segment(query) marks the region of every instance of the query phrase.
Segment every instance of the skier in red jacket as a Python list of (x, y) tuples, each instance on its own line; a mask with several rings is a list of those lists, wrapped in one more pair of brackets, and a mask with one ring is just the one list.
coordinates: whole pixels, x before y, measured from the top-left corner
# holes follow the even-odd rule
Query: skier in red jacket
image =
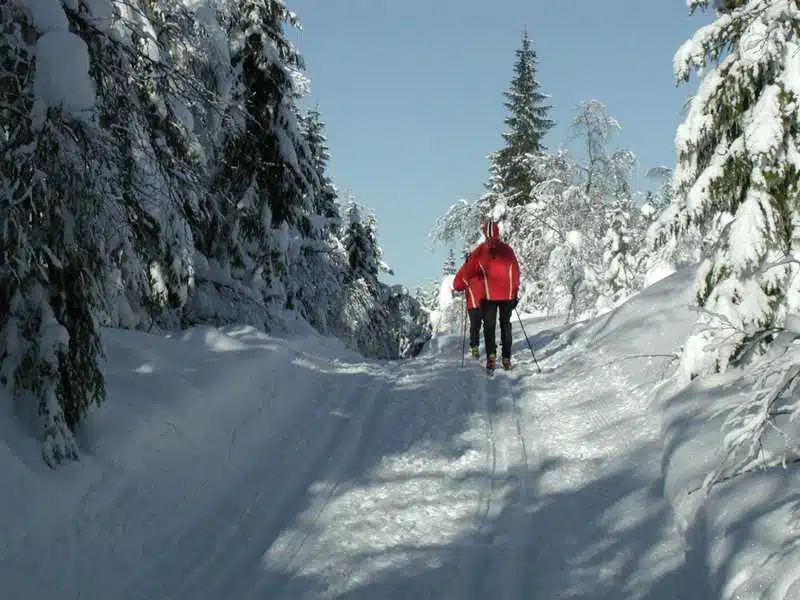
[(464, 273), (470, 257), (467, 257), (467, 260), (454, 277), (453, 285), (453, 289), (457, 291), (464, 291), (466, 296), (467, 310), (470, 324), (469, 333), (471, 355), (476, 359), (480, 357), (479, 344), (479, 339), (483, 316), (483, 311), (482, 302), (485, 298), (485, 286), (480, 276), (474, 276), (470, 278), (465, 278)]
[(476, 276), (480, 277), (484, 285), (483, 316), (484, 339), (487, 356), (487, 369), (494, 370), (496, 363), (496, 330), (497, 316), (499, 311), (500, 332), (502, 351), (502, 365), (504, 369), (511, 369), (512, 330), (511, 325), (511, 315), (517, 304), (520, 284), (520, 272), (517, 258), (511, 246), (501, 240), (498, 222), (488, 221), (481, 226), (485, 239), (472, 253), (461, 271), (462, 278), (467, 281)]

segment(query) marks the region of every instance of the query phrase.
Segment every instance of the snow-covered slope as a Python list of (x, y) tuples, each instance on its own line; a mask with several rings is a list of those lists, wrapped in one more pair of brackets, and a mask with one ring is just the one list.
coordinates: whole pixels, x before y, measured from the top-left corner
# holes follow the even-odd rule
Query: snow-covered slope
[(515, 322), (515, 370), (488, 378), (472, 359), (460, 369), (461, 337), (447, 334), (435, 336), (422, 356), (406, 362), (365, 362), (336, 341), (306, 330), (278, 339), (247, 328), (195, 329), (171, 338), (107, 330), (109, 400), (82, 430), (83, 462), (52, 472), (40, 462), (39, 449), (7, 414), (0, 417), (0, 597), (30, 600), (75, 599), (394, 599), (424, 597), (455, 600), (547, 598), (682, 600), (711, 598), (705, 556), (686, 548), (663, 493), (661, 414), (649, 400), (675, 364), (674, 355), (692, 322), (685, 293), (693, 274), (682, 272), (664, 280), (603, 318), (565, 328), (549, 320), (525, 319), (525, 326), (543, 371), (540, 375)]
[[(798, 531), (800, 527), (800, 474), (797, 469), (797, 444), (800, 424), (788, 417), (790, 411), (772, 407), (777, 416), (769, 417), (763, 404), (754, 403), (754, 386), (765, 399), (777, 386), (782, 360), (786, 367), (796, 368), (796, 348), (781, 356), (786, 346), (779, 342), (773, 345), (772, 355), (755, 369), (737, 370), (699, 380), (679, 391), (665, 389), (662, 400), (664, 413), (666, 494), (673, 505), (681, 528), (704, 557), (715, 598), (730, 600), (800, 600), (800, 549)], [(745, 456), (741, 449), (752, 442), (759, 461), (774, 463), (766, 468), (737, 464)], [(767, 379), (765, 389), (753, 384), (759, 370), (775, 367), (775, 376)], [(765, 436), (748, 438), (748, 429), (764, 418)], [(787, 457), (788, 466), (770, 458), (777, 455)], [(726, 443), (738, 448), (735, 452), (725, 448)]]

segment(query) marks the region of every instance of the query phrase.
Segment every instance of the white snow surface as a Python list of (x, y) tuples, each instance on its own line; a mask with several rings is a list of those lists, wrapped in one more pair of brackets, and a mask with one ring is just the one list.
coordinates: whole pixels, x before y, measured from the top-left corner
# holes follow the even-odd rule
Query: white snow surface
[[(0, 414), (0, 597), (30, 600), (239, 599), (497, 599), (688, 600), (717, 598), (795, 598), (766, 590), (772, 583), (786, 589), (793, 575), (785, 516), (796, 484), (784, 473), (730, 484), (692, 513), (685, 494), (712, 455), (719, 428), (709, 428), (705, 413), (716, 387), (669, 395), (664, 383), (675, 368), (673, 354), (687, 336), (696, 317), (686, 306), (695, 271), (682, 269), (600, 318), (566, 327), (544, 319), (523, 318), (542, 371), (538, 373), (518, 323), (514, 324), (516, 370), (489, 378), (472, 358), (462, 369), (460, 333), (438, 334), (419, 358), (403, 362), (369, 362), (307, 328), (277, 338), (246, 327), (196, 328), (172, 337), (106, 329), (108, 402), (94, 412), (78, 436), (83, 460), (52, 472), (42, 463), (39, 446), (9, 413)], [(764, 562), (780, 567), (778, 571), (761, 571)]]
[(95, 97), (94, 84), (89, 74), (89, 58), (87, 46), (82, 39), (68, 30), (68, 21), (60, 3), (56, 0), (14, 0), (15, 4), (27, 14), (33, 27), (41, 34), (35, 44), (36, 70), (34, 81), (34, 92), (36, 96), (35, 115), (38, 121), (42, 119), (47, 108), (52, 107), (61, 107), (68, 115), (77, 116), (94, 107)]
[(37, 102), (34, 110), (42, 113), (49, 107), (61, 107), (68, 115), (77, 116), (94, 107), (95, 97), (94, 83), (89, 75), (89, 56), (85, 42), (77, 36), (67, 31), (54, 30), (44, 33), (36, 43), (36, 73), (33, 86)]

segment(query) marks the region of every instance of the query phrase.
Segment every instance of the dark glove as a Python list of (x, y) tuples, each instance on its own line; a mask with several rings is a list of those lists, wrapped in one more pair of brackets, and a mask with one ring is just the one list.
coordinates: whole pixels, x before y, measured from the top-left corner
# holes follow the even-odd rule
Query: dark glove
[(516, 297), (514, 297), (511, 301), (512, 310), (515, 310), (518, 304), (519, 299)]

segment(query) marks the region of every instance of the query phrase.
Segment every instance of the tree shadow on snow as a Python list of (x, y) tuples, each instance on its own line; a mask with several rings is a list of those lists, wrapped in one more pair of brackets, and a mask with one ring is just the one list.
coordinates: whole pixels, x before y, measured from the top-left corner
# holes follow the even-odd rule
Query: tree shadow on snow
[[(664, 539), (673, 539), (671, 517), (660, 479), (653, 480), (651, 465), (637, 465), (633, 459), (645, 449), (628, 448), (629, 462), (610, 469), (601, 458), (566, 456), (529, 456), (502, 474), (488, 460), (484, 469), (455, 476), (444, 466), (437, 472), (420, 472), (419, 466), (399, 473), (388, 468), (379, 474), (372, 469), (391, 455), (410, 453), (422, 447), (450, 461), (458, 461), (471, 447), (462, 437), (470, 418), (455, 392), (441, 404), (410, 389), (393, 391), (381, 424), (375, 424), (382, 438), (369, 440), (360, 450), (362, 458), (344, 472), (345, 482), (326, 501), (327, 521), (305, 522), (308, 545), (295, 544), (293, 567), (270, 566), (271, 574), (261, 588), (265, 598), (364, 600), (387, 598), (487, 599), (501, 596), (530, 599), (585, 598), (595, 600), (692, 600), (711, 597), (705, 567), (696, 549), (665, 545)], [(515, 378), (535, 370), (525, 342), (519, 335), (513, 352), (520, 357), (516, 371), (485, 380), (488, 417), (515, 419), (530, 387), (515, 385)], [(552, 481), (574, 472), (598, 474), (551, 493)], [(458, 511), (460, 489), (476, 485), (469, 514)], [(617, 430), (614, 422), (598, 424), (587, 442), (609, 436)], [(423, 490), (438, 486), (442, 489), (436, 497), (426, 497)], [(442, 377), (434, 372), (421, 367), (420, 377)], [(470, 385), (480, 386), (480, 376), (469, 379)], [(410, 488), (419, 495), (407, 499)], [(431, 381), (434, 390), (443, 382)], [(552, 383), (543, 378), (537, 385)]]
[[(149, 568), (119, 596), (130, 600), (153, 597), (205, 599), (237, 598), (370, 600), (374, 598), (493, 599), (503, 587), (523, 598), (549, 600), (561, 597), (583, 597), (598, 600), (686, 600), (703, 597), (703, 577), (681, 568), (681, 557), (663, 557), (654, 551), (666, 522), (660, 488), (632, 467), (619, 469), (574, 488), (548, 494), (542, 482), (572, 468), (592, 470), (601, 466), (570, 456), (529, 457), (506, 472), (497, 471), (480, 423), (514, 422), (528, 388), (514, 383), (536, 369), (519, 326), (515, 327), (516, 370), (489, 380), (479, 365), (457, 367), (455, 341), (441, 352), (453, 352), (453, 370), (423, 356), (401, 363), (362, 363), (332, 359), (262, 340), (262, 348), (219, 341), (216, 355), (192, 354), (187, 340), (185, 356), (157, 347), (152, 356), (139, 356), (119, 343), (117, 369), (125, 369), (113, 384), (122, 387), (152, 378), (162, 368), (181, 373), (179, 388), (158, 388), (165, 396), (156, 401), (174, 408), (180, 437), (168, 426), (153, 441), (175, 451), (156, 455), (163, 480), (134, 483), (177, 490), (143, 515), (151, 519), (168, 501), (187, 527), (164, 529), (148, 540)], [(654, 508), (634, 523), (621, 518), (629, 496), (643, 493)], [(281, 369), (255, 381), (248, 379), (266, 352), (285, 360)], [(317, 395), (311, 414), (291, 410), (290, 392)], [(566, 333), (559, 330), (531, 335), (534, 351)], [(133, 506), (147, 500), (146, 486), (119, 497)], [(131, 530), (159, 527), (157, 521), (124, 524)], [(140, 406), (122, 406), (130, 418), (142, 420)], [(225, 364), (230, 381), (219, 381), (213, 366)], [(235, 399), (251, 395), (264, 401), (230, 406)], [(230, 397), (212, 395), (216, 384), (231, 392)], [(91, 597), (92, 581), (81, 582), (87, 598)], [(179, 422), (199, 409), (195, 423)], [(152, 371), (132, 370), (140, 364), (152, 364)], [(106, 438), (124, 434), (120, 431), (105, 431)]]
[[(126, 451), (108, 478), (121, 480), (115, 512), (106, 519), (108, 526), (137, 532), (148, 549), (148, 565), (125, 590), (125, 599), (164, 597), (203, 599), (249, 597), (296, 598), (301, 588), (318, 589), (323, 583), (296, 573), (293, 556), (305, 547), (318, 519), (330, 511), (330, 505), (377, 487), (388, 491), (397, 486), (423, 490), (446, 483), (436, 498), (466, 486), (476, 487), (492, 476), (482, 472), (420, 472), (432, 460), (441, 465), (455, 464), (476, 451), (477, 442), (464, 436), (472, 429), (477, 414), (486, 410), (479, 393), (485, 379), (482, 369), (443, 369), (441, 363), (420, 358), (403, 362), (364, 362), (335, 350), (327, 354), (257, 336), (250, 341), (246, 335), (217, 336), (216, 332), (197, 329), (170, 340), (154, 338), (145, 346), (139, 338), (114, 333), (110, 349), (112, 369), (109, 392), (112, 399), (90, 426), (95, 432), (86, 439), (87, 450), (99, 458), (127, 444), (144, 446), (146, 452), (134, 460), (149, 464), (125, 464)], [(109, 596), (90, 580), (84, 582), (87, 598)], [(292, 410), (301, 401), (313, 408), (308, 412)], [(395, 504), (390, 510), (413, 512), (418, 509)], [(104, 572), (101, 556), (94, 572)], [(279, 567), (264, 558), (275, 554)], [(435, 504), (430, 510), (448, 510)]]
[(325, 597), (340, 600), (369, 600), (380, 598), (488, 599), (498, 597), (550, 600), (561, 598), (583, 598), (594, 600), (692, 600), (711, 597), (705, 586), (705, 572), (682, 567), (683, 557), (660, 553), (656, 547), (666, 521), (661, 509), (648, 512), (642, 520), (611, 529), (618, 520), (610, 517), (624, 511), (628, 494), (644, 493), (658, 507), (661, 490), (641, 479), (633, 469), (600, 478), (584, 486), (552, 494), (542, 494), (539, 480), (563, 466), (563, 458), (552, 458), (535, 468), (515, 475), (515, 486), (508, 490), (497, 515), (481, 523), (480, 532), (466, 531), (459, 537), (440, 544), (395, 543), (380, 549), (353, 551), (331, 548), (335, 557), (326, 576), (315, 577), (301, 571), (276, 576), (281, 584), (264, 589), (264, 598), (320, 600)]

